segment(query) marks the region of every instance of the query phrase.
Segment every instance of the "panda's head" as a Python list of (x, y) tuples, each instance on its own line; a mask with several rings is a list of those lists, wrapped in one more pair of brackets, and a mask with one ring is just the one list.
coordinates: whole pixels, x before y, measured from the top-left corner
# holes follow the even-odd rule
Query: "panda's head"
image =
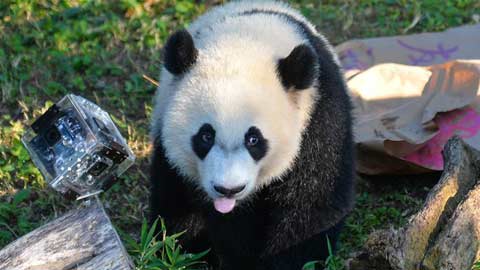
[(161, 137), (168, 161), (178, 169), (181, 174), (194, 182), (207, 194), (206, 198), (212, 201), (216, 210), (222, 213), (230, 212), (237, 204), (274, 179), (279, 178), (291, 168), (300, 147), (302, 133), (308, 122), (311, 109), (316, 97), (314, 85), (318, 76), (317, 62), (315, 54), (309, 46), (302, 44), (295, 44), (277, 47), (267, 43), (258, 43), (254, 40), (225, 38), (213, 44), (204, 44), (200, 47), (196, 47), (191, 35), (183, 29), (170, 37), (164, 49), (164, 68), (169, 72), (163, 75), (157, 103), (161, 108), (155, 112), (161, 127)]

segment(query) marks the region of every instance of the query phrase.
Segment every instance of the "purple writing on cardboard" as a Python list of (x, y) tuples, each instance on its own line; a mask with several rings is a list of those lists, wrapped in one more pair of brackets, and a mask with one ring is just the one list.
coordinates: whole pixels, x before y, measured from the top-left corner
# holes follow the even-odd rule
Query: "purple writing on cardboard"
[(453, 58), (452, 55), (458, 51), (459, 47), (458, 45), (446, 49), (442, 43), (437, 43), (435, 48), (428, 49), (416, 47), (405, 42), (397, 38), (397, 43), (402, 47), (411, 52), (415, 53), (415, 55), (410, 54), (408, 55), (410, 62), (410, 64), (415, 65), (428, 65), (436, 63), (435, 60), (437, 57), (441, 57), (442, 62)]
[(373, 62), (373, 55), (372, 50), (373, 49), (369, 48), (365, 51), (364, 57), (362, 57), (369, 61), (362, 60), (362, 58), (358, 51), (350, 48), (343, 51), (339, 52), (339, 58), (342, 64), (343, 69), (346, 70), (350, 70), (355, 69), (364, 70), (370, 67)]

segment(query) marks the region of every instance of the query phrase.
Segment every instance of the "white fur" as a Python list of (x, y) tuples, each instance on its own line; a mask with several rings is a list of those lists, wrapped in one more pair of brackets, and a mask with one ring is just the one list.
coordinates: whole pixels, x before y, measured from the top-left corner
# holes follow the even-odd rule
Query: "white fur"
[[(246, 184), (245, 196), (252, 190), (268, 183), (275, 178), (279, 178), (291, 168), (300, 147), (302, 132), (308, 123), (311, 110), (317, 96), (314, 87), (301, 91), (286, 93), (282, 86), (277, 74), (276, 65), (279, 59), (286, 57), (296, 46), (307, 42), (302, 36), (297, 28), (282, 17), (266, 14), (257, 14), (250, 16), (235, 16), (235, 14), (254, 9), (277, 11), (287, 13), (306, 24), (316, 34), (314, 27), (301, 15), (284, 4), (277, 2), (234, 2), (214, 9), (197, 19), (189, 28), (199, 53), (196, 63), (180, 80), (173, 80), (173, 76), (166, 70), (162, 70), (152, 122), (152, 136), (154, 140), (161, 134), (167, 157), (171, 163), (175, 165), (181, 174), (195, 181), (199, 181), (207, 193), (213, 196), (211, 182), (230, 187)], [(258, 162), (254, 162), (243, 145), (245, 132), (252, 126), (258, 127), (269, 142), (269, 150), (266, 156)], [(210, 123), (216, 131), (215, 144), (203, 162), (194, 153), (191, 146), (191, 138), (204, 123)]]
[(241, 186), (245, 186), (244, 190), (238, 194), (236, 194), (236, 199), (241, 199), (247, 196), (255, 187), (255, 179), (257, 179), (258, 173), (258, 165), (253, 161), (248, 152), (244, 147), (238, 147), (232, 151), (225, 151), (220, 145), (215, 145), (210, 151), (204, 161), (198, 161), (198, 167), (200, 168), (199, 175), (201, 180), (201, 184), (204, 190), (208, 193), (211, 198), (215, 198), (219, 196), (215, 191), (213, 187), (215, 185), (221, 186), (225, 188), (232, 189)]

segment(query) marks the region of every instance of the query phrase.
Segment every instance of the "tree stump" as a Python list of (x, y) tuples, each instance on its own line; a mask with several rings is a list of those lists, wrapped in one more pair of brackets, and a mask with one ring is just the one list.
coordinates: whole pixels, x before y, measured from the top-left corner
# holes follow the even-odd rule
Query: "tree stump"
[(51, 222), (20, 238), (10, 244), (0, 251), (0, 269), (17, 270), (105, 270), (109, 269), (130, 270), (135, 269), (120, 239), (98, 199), (92, 199), (86, 202), (78, 209), (73, 210)]
[(480, 259), (480, 185), (476, 185), (480, 175), (480, 153), (466, 144), (458, 137), (453, 137), (446, 144), (443, 153), (445, 168), (439, 181), (430, 192), (421, 210), (412, 216), (406, 226), (402, 228), (376, 231), (370, 235), (362, 251), (349, 261), (349, 269), (380, 269), (413, 270), (421, 269), (430, 270), (463, 270), (470, 269), (474, 262)]

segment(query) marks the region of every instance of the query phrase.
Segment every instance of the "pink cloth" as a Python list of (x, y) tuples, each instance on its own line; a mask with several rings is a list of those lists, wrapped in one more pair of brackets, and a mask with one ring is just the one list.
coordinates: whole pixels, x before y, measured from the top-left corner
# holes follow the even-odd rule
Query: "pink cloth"
[(443, 165), (442, 150), (445, 144), (452, 136), (457, 135), (464, 139), (468, 139), (477, 135), (480, 129), (480, 114), (474, 109), (470, 107), (459, 109), (453, 111), (437, 114), (433, 121), (438, 125), (439, 129), (438, 133), (421, 148), (414, 152), (404, 157), (404, 159), (413, 163), (435, 170), (443, 170)]

